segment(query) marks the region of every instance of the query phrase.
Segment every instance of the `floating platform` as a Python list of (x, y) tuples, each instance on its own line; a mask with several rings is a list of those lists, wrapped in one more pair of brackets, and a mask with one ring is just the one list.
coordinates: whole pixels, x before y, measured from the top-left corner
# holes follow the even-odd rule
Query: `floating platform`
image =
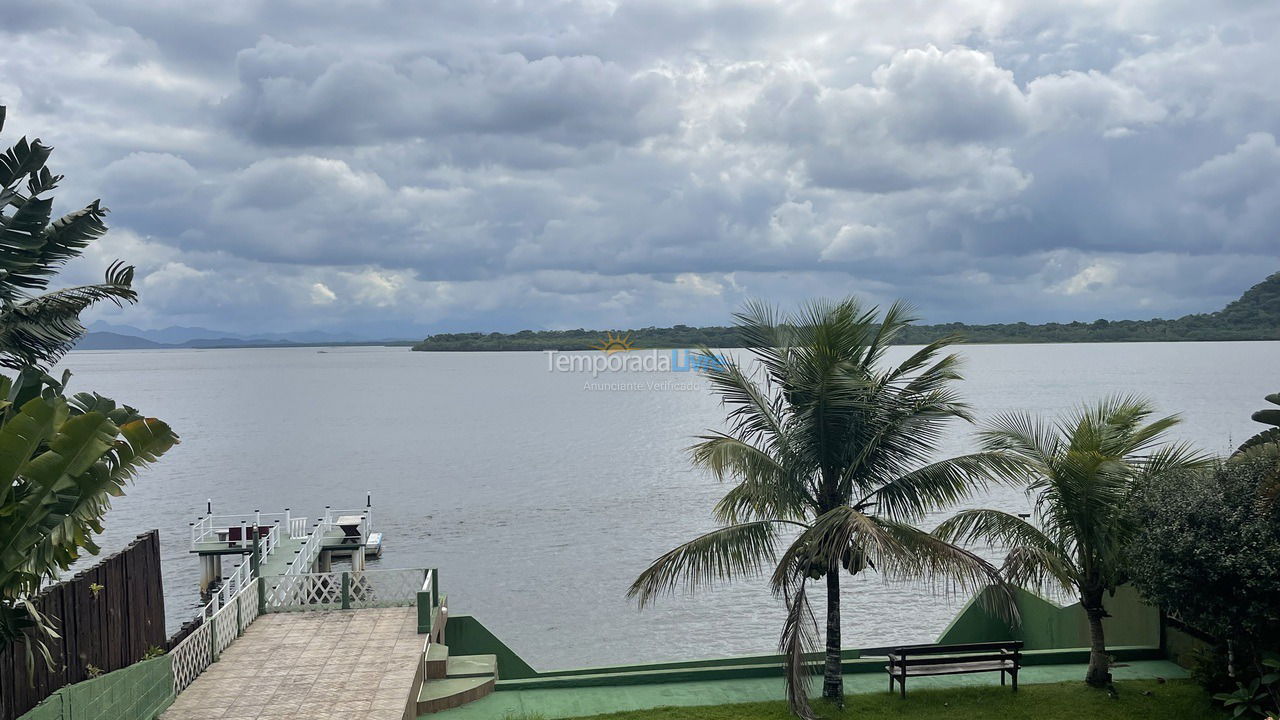
[[(212, 512), (212, 499), (207, 504), (207, 514), (190, 523), (190, 553), (198, 555), (202, 563), (201, 593), (223, 582), (222, 557), (229, 555), (250, 556), (257, 552), (263, 577), (325, 572), (334, 558), (349, 559), (355, 569), (363, 569), (366, 559), (382, 557), (384, 534), (372, 530), (372, 502), (367, 495), (365, 507), (357, 510), (334, 510), (327, 505), (322, 515), (313, 521), (304, 516), (295, 516), (288, 507), (281, 513), (263, 513), (258, 510), (248, 513), (217, 515)], [(250, 563), (246, 558), (229, 580), (234, 583)]]

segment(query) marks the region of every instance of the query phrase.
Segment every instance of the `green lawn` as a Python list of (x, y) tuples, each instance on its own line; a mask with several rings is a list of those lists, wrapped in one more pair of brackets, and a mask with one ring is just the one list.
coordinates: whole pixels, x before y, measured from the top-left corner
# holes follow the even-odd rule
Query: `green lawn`
[[(1160, 683), (1154, 680), (1131, 680), (1117, 683), (1119, 698), (1112, 699), (1105, 691), (1090, 688), (1079, 682), (1025, 685), (1015, 694), (999, 686), (910, 691), (907, 700), (885, 694), (847, 695), (845, 710), (840, 711), (820, 701), (814, 703), (820, 717), (830, 720), (878, 720), (890, 718), (935, 718), (942, 720), (1213, 720), (1227, 717), (1196, 684), (1185, 679)], [(590, 720), (792, 720), (783, 702), (761, 702), (719, 706), (669, 707), (592, 716)], [(525, 718), (511, 716), (513, 720), (536, 720), (536, 716)]]

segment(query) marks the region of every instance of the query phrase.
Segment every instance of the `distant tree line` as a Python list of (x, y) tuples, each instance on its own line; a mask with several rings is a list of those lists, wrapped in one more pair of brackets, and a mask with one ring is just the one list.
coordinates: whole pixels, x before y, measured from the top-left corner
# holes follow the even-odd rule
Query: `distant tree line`
[[(1130, 320), (1035, 324), (1024, 323), (973, 325), (958, 323), (931, 325), (910, 325), (894, 341), (899, 344), (922, 345), (956, 334), (971, 343), (1170, 342), (1177, 341), (1280, 340), (1280, 273), (1275, 273), (1218, 312), (1190, 315), (1171, 320), (1157, 319), (1141, 321)], [(742, 347), (745, 343), (737, 328), (720, 326), (700, 327), (677, 325), (669, 328), (651, 327), (627, 330), (594, 330), (522, 331), (515, 333), (447, 333), (432, 335), (412, 348), (421, 351), (502, 351), (589, 350), (598, 347), (606, 332), (626, 336), (635, 348), (711, 347), (716, 348)]]

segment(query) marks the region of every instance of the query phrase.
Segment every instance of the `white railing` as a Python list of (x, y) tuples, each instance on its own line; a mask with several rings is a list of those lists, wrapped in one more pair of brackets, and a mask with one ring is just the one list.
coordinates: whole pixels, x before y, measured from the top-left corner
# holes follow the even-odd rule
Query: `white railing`
[(301, 518), (290, 518), (287, 530), (291, 539), (300, 539), (306, 536), (307, 532), (306, 527), (307, 518), (303, 517)]
[(433, 607), (439, 602), (437, 583), (437, 572), (435, 568), (426, 570), (423, 574), (423, 581), (420, 588), (420, 592), (429, 593), (429, 606)]
[(208, 616), (200, 626), (171, 650), (175, 694), (185, 689), (259, 616), (259, 595), (257, 580), (250, 582), (231, 598), (229, 602)]
[[(190, 523), (190, 535), (191, 549), (195, 550), (200, 544), (219, 543), (243, 544), (247, 542), (248, 534), (251, 529), (276, 524), (290, 524), (292, 519), (289, 513), (264, 513), (257, 512), (245, 514), (201, 516), (196, 522)], [(239, 539), (231, 539), (232, 530), (239, 528)]]
[(282, 576), (274, 592), (267, 598), (268, 611), (284, 611), (415, 606), (420, 590), (432, 587), (430, 582), (423, 584), (424, 571), (420, 569), (379, 569), (373, 570), (297, 574)]
[(324, 527), (321, 523), (311, 533), (301, 547), (294, 561), (290, 564), (283, 575), (287, 576), (304, 574), (310, 571), (311, 562), (317, 557), (324, 542)]
[(363, 519), (360, 525), (362, 538), (361, 543), (362, 545), (367, 542), (368, 536), (372, 531), (372, 508), (368, 507), (346, 510), (336, 510), (326, 507), (322, 523), (329, 528), (337, 528), (335, 521), (338, 518), (344, 516), (362, 516)]
[[(205, 605), (202, 611), (202, 616), (207, 618), (229, 603), (233, 597), (250, 584), (255, 584), (252, 572), (252, 563), (250, 557), (246, 555), (241, 563), (232, 574), (226, 577), (212, 593), (210, 599)], [(279, 542), (279, 526), (273, 526), (266, 536), (259, 541), (259, 557), (265, 559), (277, 546)]]

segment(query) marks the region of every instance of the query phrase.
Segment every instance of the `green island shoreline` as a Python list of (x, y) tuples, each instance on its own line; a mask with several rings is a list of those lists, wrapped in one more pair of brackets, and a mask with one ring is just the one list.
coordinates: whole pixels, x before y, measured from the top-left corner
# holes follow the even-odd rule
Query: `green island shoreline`
[[(970, 344), (1243, 341), (1280, 340), (1280, 272), (1273, 274), (1218, 312), (1188, 315), (1175, 319), (1129, 320), (1034, 324), (1022, 323), (975, 325), (960, 323), (909, 326), (895, 344), (920, 345), (957, 334)], [(631, 349), (710, 348), (732, 348), (744, 346), (735, 328), (722, 326), (700, 327), (677, 325), (667, 328), (614, 329), (526, 330), (514, 333), (444, 333), (432, 335), (412, 346), (414, 351), (577, 351), (599, 349), (607, 337), (624, 338)]]

